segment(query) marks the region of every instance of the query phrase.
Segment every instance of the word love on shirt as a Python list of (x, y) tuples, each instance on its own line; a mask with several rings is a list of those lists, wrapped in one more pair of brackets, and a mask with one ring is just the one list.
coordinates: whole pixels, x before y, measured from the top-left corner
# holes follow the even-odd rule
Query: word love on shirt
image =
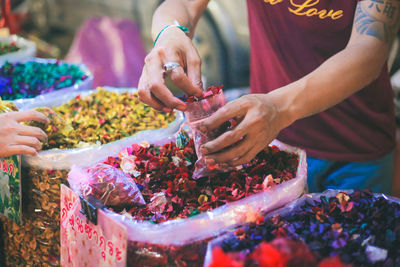
[[(324, 19), (329, 18), (333, 20), (337, 20), (343, 16), (343, 10), (323, 9), (318, 9), (317, 5), (320, 3), (320, 0), (291, 0), (288, 8), (289, 12), (299, 16), (305, 16), (309, 17), (316, 16), (320, 18), (320, 19)], [(265, 3), (269, 3), (271, 5), (275, 5), (284, 1), (285, 0), (264, 0)]]

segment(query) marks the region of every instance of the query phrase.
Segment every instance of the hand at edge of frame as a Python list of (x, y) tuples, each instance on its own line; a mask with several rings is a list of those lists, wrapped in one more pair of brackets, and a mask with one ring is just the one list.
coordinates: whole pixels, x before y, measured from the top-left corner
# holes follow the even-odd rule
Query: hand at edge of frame
[(0, 114), (0, 157), (7, 157), (12, 155), (23, 154), (34, 156), (40, 151), (42, 147), (41, 142), (47, 142), (47, 136), (43, 130), (39, 128), (20, 124), (20, 122), (36, 121), (46, 125), (49, 123), (49, 119), (43, 114), (33, 110), (26, 111), (12, 112)]

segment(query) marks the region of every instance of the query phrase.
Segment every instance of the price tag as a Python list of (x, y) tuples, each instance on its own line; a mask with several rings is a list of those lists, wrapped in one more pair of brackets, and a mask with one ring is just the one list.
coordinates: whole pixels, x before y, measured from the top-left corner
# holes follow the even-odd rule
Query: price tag
[(22, 205), (21, 182), (21, 156), (15, 155), (10, 157), (4, 158), (0, 158), (0, 214), (4, 215), (18, 223), (21, 223), (22, 217)]
[(97, 219), (97, 225), (95, 225), (88, 220), (85, 215), (81, 213), (81, 203), (78, 195), (66, 186), (62, 184), (61, 189), (61, 266), (94, 266), (126, 266), (127, 248), (127, 230), (125, 226), (111, 218), (103, 210), (98, 210)]

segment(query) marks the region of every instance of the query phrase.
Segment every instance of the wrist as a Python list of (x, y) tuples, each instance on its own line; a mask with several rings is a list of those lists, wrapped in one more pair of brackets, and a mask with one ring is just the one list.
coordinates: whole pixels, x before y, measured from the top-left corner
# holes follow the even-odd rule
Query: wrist
[(271, 93), (266, 94), (268, 97), (268, 101), (272, 104), (276, 111), (280, 119), (282, 127), (283, 128), (287, 127), (297, 120), (302, 118), (302, 112), (299, 108), (296, 101), (297, 96), (297, 92), (302, 91), (295, 88), (302, 85), (294, 83), (281, 88), (275, 90), (270, 92)]
[(187, 38), (189, 38), (184, 32), (179, 29), (174, 27), (175, 28), (171, 28), (167, 31), (160, 35), (157, 41), (154, 45), (153, 48), (156, 47), (161, 47), (167, 45), (172, 45), (176, 43), (181, 43)]
[(154, 47), (158, 41), (158, 40), (162, 38), (162, 36), (167, 34), (167, 32), (171, 32), (176, 34), (177, 32), (184, 33), (186, 37), (188, 33), (189, 35), (189, 30), (187, 27), (179, 25), (175, 20), (175, 22), (174, 24), (170, 24), (163, 27), (155, 34), (153, 32), (153, 37), (154, 41), (153, 46)]

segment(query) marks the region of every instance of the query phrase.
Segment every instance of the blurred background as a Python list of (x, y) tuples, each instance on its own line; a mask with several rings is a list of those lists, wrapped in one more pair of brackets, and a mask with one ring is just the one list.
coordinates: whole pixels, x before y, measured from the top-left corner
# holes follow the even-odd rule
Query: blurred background
[[(54, 57), (64, 59), (71, 62), (83, 61), (89, 68), (95, 76), (94, 85), (127, 86), (136, 87), (142, 69), (144, 57), (151, 48), (153, 42), (150, 34), (152, 15), (162, 0), (12, 0), (0, 0), (1, 4), (9, 3), (11, 14), (9, 19), (12, 23), (11, 31), (36, 42), (39, 57)], [(207, 10), (197, 26), (194, 40), (202, 60), (202, 72), (206, 80), (206, 85), (216, 85), (223, 84), (225, 89), (236, 88), (249, 88), (249, 34), (247, 20), (246, 0), (214, 0), (209, 3)], [(400, 121), (400, 56), (399, 35), (392, 49), (388, 63), (391, 68), (392, 81), (395, 90), (396, 112)]]
[[(139, 28), (140, 37), (136, 36), (133, 41), (142, 43), (146, 53), (150, 50), (153, 42), (150, 34), (152, 15), (162, 0), (38, 0), (11, 0), (11, 10), (14, 20), (15, 27), (14, 31), (38, 42), (43, 57), (49, 56), (62, 58), (66, 57), (79, 30), (93, 18), (111, 18), (116, 21), (127, 19)], [(240, 87), (245, 87), (249, 85), (249, 37), (246, 4), (244, 0), (212, 0), (196, 29), (194, 40), (203, 62), (203, 72), (208, 84), (224, 84), (225, 88)], [(392, 67), (391, 75), (395, 73), (400, 67), (400, 58), (398, 40), (394, 46), (389, 63)]]
[[(19, 22), (18, 32), (26, 37), (41, 42), (42, 46), (38, 50), (43, 50), (41, 56), (50, 57), (68, 58), (68, 54), (80, 28), (87, 26), (89, 20), (93, 18), (108, 17), (117, 22), (125, 19), (129, 20), (139, 28), (140, 36), (136, 36), (130, 40), (142, 43), (146, 52), (150, 51), (153, 42), (150, 34), (152, 15), (156, 8), (163, 1), (157, 0), (116, 0), (112, 1), (104, 0), (11, 0), (11, 8), (13, 15), (18, 14)], [(247, 24), (247, 14), (245, 1), (239, 0), (216, 0), (210, 2), (206, 12), (198, 24), (194, 40), (202, 60), (202, 70), (208, 84), (224, 84), (224, 88), (245, 87), (249, 85), (249, 36)], [(142, 71), (138, 69), (133, 71)]]

